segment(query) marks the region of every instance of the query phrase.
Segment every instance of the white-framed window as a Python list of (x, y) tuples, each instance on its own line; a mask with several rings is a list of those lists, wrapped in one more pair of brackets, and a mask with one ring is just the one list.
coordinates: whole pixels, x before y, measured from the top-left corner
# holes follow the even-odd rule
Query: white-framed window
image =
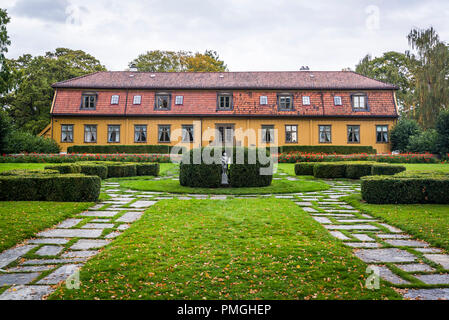
[(273, 143), (274, 141), (274, 125), (262, 125), (262, 142), (267, 143)]
[(133, 97), (133, 104), (136, 105), (140, 105), (141, 103), (141, 96), (139, 95), (137, 95)]
[(388, 143), (389, 141), (388, 125), (377, 125), (376, 128), (376, 142), (379, 143)]
[(120, 141), (120, 125), (108, 125), (108, 142), (111, 143), (119, 143)]
[(170, 142), (170, 125), (159, 125), (158, 128), (158, 142)]
[(334, 105), (337, 106), (342, 106), (342, 97), (340, 96), (334, 96)]
[(69, 143), (73, 142), (73, 125), (61, 125), (61, 142), (64, 142)]
[(185, 142), (194, 142), (194, 130), (193, 125), (182, 125), (182, 141)]
[(147, 126), (145, 125), (135, 125), (135, 133), (134, 138), (135, 136), (134, 142), (139, 143), (143, 143), (147, 141)]
[(303, 96), (302, 99), (303, 105), (308, 105), (312, 104), (310, 102), (310, 96)]
[(353, 108), (354, 110), (359, 111), (367, 110), (366, 95), (361, 94), (357, 94), (352, 96)]
[(260, 96), (260, 105), (267, 105), (268, 103), (268, 97), (266, 96)]
[(348, 143), (360, 143), (360, 126), (358, 125), (348, 125), (347, 128), (348, 139)]
[(89, 143), (93, 143), (97, 142), (97, 125), (85, 125), (84, 128), (84, 142)]
[(280, 110), (293, 110), (293, 96), (290, 94), (281, 94), (279, 95), (278, 96), (278, 105)]
[(319, 128), (319, 142), (322, 143), (331, 143), (332, 141), (331, 130), (331, 126), (329, 125), (320, 125)]
[(219, 93), (217, 96), (217, 109), (220, 110), (232, 110), (233, 108), (233, 95), (230, 93)]
[(115, 105), (119, 103), (119, 95), (112, 95), (111, 98), (111, 104)]
[(175, 99), (175, 104), (178, 105), (183, 105), (183, 96), (176, 96)]
[(286, 143), (297, 143), (297, 125), (286, 125), (285, 128), (285, 139)]

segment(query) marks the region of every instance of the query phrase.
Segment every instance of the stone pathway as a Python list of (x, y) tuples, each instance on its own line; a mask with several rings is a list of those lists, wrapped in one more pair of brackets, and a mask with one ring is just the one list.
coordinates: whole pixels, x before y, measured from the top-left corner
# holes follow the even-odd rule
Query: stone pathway
[[(449, 255), (443, 253), (442, 249), (433, 248), (425, 242), (415, 240), (400, 230), (366, 214), (362, 214), (356, 209), (344, 202), (340, 198), (360, 191), (360, 183), (348, 181), (327, 181), (331, 188), (327, 191), (276, 195), (209, 195), (195, 194), (179, 195), (160, 192), (142, 192), (120, 189), (118, 183), (105, 182), (102, 188), (111, 198), (95, 205), (88, 210), (60, 223), (53, 228), (40, 232), (35, 239), (30, 239), (15, 247), (0, 253), (0, 293), (3, 286), (8, 287), (0, 296), (0, 300), (40, 300), (52, 293), (58, 284), (65, 281), (69, 282), (86, 261), (98, 254), (101, 249), (112, 241), (142, 216), (143, 212), (160, 200), (173, 199), (185, 200), (198, 199), (226, 200), (231, 198), (240, 199), (247, 199), (271, 197), (291, 200), (326, 228), (330, 234), (351, 248), (356, 256), (371, 266), (376, 266), (382, 279), (391, 283), (407, 299), (449, 299)], [(282, 174), (280, 179), (296, 179)], [(173, 176), (155, 179), (176, 179)]]

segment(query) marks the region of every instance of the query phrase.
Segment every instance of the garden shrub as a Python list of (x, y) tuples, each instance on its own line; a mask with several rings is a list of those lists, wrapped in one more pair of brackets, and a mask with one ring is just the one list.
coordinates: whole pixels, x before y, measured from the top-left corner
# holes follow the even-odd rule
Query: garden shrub
[(157, 163), (138, 163), (137, 162), (136, 167), (137, 173), (136, 171), (137, 176), (157, 176), (159, 175), (160, 165)]
[(308, 175), (313, 176), (313, 168), (315, 164), (316, 163), (309, 163), (305, 162), (307, 163), (299, 163), (295, 165), (295, 174), (299, 176), (304, 176)]
[(108, 178), (119, 177), (125, 177), (136, 176), (137, 174), (136, 164), (124, 163), (114, 163), (108, 162), (103, 165), (107, 166)]
[(438, 135), (437, 131), (433, 129), (429, 129), (424, 131), (419, 134), (409, 137), (409, 143), (407, 147), (407, 152), (420, 153), (438, 153), (437, 145)]
[(436, 147), (440, 155), (448, 156), (449, 152), (449, 110), (444, 110), (446, 111), (441, 111), (437, 119), (435, 127), (438, 135), (437, 140)]
[(346, 164), (342, 163), (316, 163), (313, 169), (314, 176), (318, 178), (325, 178), (330, 179), (341, 178), (345, 178), (346, 174)]
[(280, 146), (280, 152), (283, 153), (295, 152), (314, 153), (339, 154), (354, 154), (359, 153), (376, 154), (378, 151), (371, 146)]
[[(232, 149), (233, 155), (233, 159), (231, 165), (230, 163), (228, 173), (230, 186), (235, 188), (246, 187), (260, 187), (269, 186), (272, 182), (272, 178), (273, 174), (272, 167), (270, 168), (271, 161), (268, 163), (264, 163), (270, 156), (269, 151), (263, 150), (264, 159), (260, 159), (259, 152), (263, 149), (238, 147)], [(243, 157), (243, 163), (238, 163), (240, 152)], [(254, 155), (254, 161), (250, 158)]]
[(53, 139), (36, 136), (28, 132), (17, 131), (13, 131), (8, 135), (5, 150), (5, 152), (9, 154), (26, 153), (59, 153), (60, 149), (58, 145)]
[(93, 176), (87, 176), (80, 174), (40, 174), (34, 173), (32, 174), (24, 174), (0, 176), (0, 201), (47, 201), (70, 202), (89, 202), (97, 201), (100, 193), (101, 182), (99, 177)]
[(449, 177), (441, 175), (434, 175), (429, 174), (425, 175), (416, 175), (376, 176), (366, 177), (362, 178), (362, 186), (361, 184), (362, 197), (366, 202), (374, 204), (449, 204)]
[(405, 166), (396, 165), (382, 164), (373, 164), (372, 167), (371, 175), (394, 175), (398, 173), (402, 172), (406, 170)]
[(360, 179), (360, 178), (365, 176), (369, 176), (372, 174), (372, 170), (373, 164), (371, 163), (363, 163), (358, 164), (347, 164), (346, 166), (346, 170), (345, 177), (351, 179)]
[(143, 153), (147, 153), (168, 154), (171, 152), (172, 146), (168, 145), (75, 145), (77, 146), (72, 146), (67, 149), (67, 153), (80, 153), (99, 154), (128, 153), (134, 154)]
[(392, 145), (392, 150), (403, 152), (407, 151), (407, 147), (409, 144), (410, 137), (421, 134), (421, 129), (419, 125), (415, 120), (405, 119), (401, 119), (393, 128), (390, 133), (390, 138)]
[(56, 170), (37, 170), (19, 169), (15, 169), (13, 170), (6, 171), (0, 172), (1, 177), (2, 176), (9, 176), (28, 175), (51, 175), (60, 174), (60, 172)]
[(59, 173), (64, 174), (77, 173), (81, 173), (81, 169), (79, 165), (77, 164), (56, 164), (58, 165), (54, 165), (46, 166), (45, 169), (50, 170), (57, 170)]
[(222, 148), (215, 148), (207, 147), (209, 148), (193, 149), (184, 154), (183, 158), (180, 164), (180, 172), (179, 177), (181, 186), (212, 188), (216, 188), (221, 186), (222, 176), (222, 165), (213, 163), (209, 164), (204, 162), (202, 156), (204, 152), (209, 154), (220, 163), (221, 159), (222, 153)]
[(81, 162), (77, 163), (81, 169), (81, 173), (91, 176), (97, 176), (101, 178), (101, 179), (105, 179), (108, 178), (108, 168), (106, 165), (97, 163), (93, 163), (85, 162), (87, 163)]

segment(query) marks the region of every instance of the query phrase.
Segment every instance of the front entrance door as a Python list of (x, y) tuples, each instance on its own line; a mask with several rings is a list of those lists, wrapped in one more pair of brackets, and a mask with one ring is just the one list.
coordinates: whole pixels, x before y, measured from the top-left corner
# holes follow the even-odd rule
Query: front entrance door
[(224, 144), (228, 146), (234, 145), (234, 125), (232, 124), (218, 124), (220, 125), (216, 125), (216, 141), (218, 145), (222, 145)]

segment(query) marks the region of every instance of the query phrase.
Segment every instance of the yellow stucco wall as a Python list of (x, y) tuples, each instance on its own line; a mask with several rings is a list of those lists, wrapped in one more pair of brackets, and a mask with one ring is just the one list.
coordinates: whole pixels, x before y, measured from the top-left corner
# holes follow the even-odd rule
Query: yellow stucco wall
[[(261, 143), (261, 125), (273, 125), (277, 133), (276, 145), (351, 145), (372, 146), (380, 153), (390, 152), (390, 144), (376, 143), (376, 125), (388, 125), (390, 130), (396, 122), (392, 119), (376, 119), (362, 118), (358, 119), (346, 118), (283, 118), (217, 117), (196, 118), (190, 117), (179, 118), (167, 117), (146, 117), (132, 118), (112, 117), (108, 118), (104, 117), (87, 118), (83, 117), (54, 117), (51, 132), (52, 138), (61, 145), (62, 151), (66, 151), (68, 146), (85, 144), (84, 139), (84, 125), (91, 124), (97, 126), (97, 145), (107, 145), (107, 125), (120, 125), (120, 144), (133, 145), (143, 144), (134, 142), (134, 125), (147, 125), (147, 145), (168, 144), (169, 143), (158, 143), (157, 134), (159, 125), (171, 125), (171, 145), (177, 144), (181, 139), (181, 129), (182, 125), (194, 124), (195, 140), (194, 144), (183, 144), (187, 146), (200, 146), (201, 128), (203, 139), (202, 145), (205, 146), (214, 140), (214, 130), (217, 124), (232, 124), (235, 129), (235, 140), (238, 145), (252, 145)], [(74, 143), (61, 143), (61, 127), (64, 123), (74, 125)], [(332, 131), (332, 143), (328, 144), (319, 143), (319, 125), (331, 125)], [(357, 144), (347, 142), (347, 125), (359, 125), (361, 142)], [(298, 143), (285, 143), (285, 125), (298, 125)], [(242, 137), (248, 128), (254, 130), (256, 137)]]

